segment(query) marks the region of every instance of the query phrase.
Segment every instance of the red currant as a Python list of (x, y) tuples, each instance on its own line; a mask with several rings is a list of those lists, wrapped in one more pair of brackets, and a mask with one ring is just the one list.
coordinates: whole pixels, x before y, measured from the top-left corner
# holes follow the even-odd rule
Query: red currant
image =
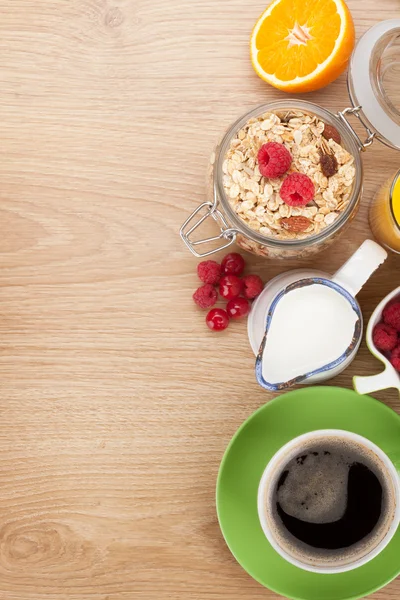
[(245, 267), (245, 262), (242, 256), (238, 253), (229, 253), (223, 258), (221, 265), (223, 274), (230, 274), (239, 276), (243, 271)]
[(226, 309), (228, 314), (230, 318), (237, 319), (244, 317), (248, 315), (250, 311), (250, 305), (249, 301), (245, 298), (238, 297), (229, 301)]
[(209, 311), (206, 317), (206, 323), (210, 330), (215, 331), (221, 331), (227, 328), (229, 324), (229, 318), (227, 313), (224, 309), (216, 308)]
[(226, 275), (221, 278), (219, 285), (219, 292), (221, 296), (227, 300), (230, 300), (239, 296), (243, 288), (243, 283), (241, 279), (235, 275)]

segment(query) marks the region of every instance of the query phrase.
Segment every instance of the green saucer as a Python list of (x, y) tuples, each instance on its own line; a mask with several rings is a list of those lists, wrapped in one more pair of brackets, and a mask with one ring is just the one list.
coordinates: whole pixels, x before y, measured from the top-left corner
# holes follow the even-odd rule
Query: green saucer
[(310, 431), (321, 429), (343, 429), (359, 434), (371, 440), (387, 453), (399, 470), (400, 464), (400, 417), (385, 405), (367, 396), (361, 396), (350, 390), (332, 387), (310, 387), (282, 395), (260, 408), (240, 427), (229, 444), (221, 464), (217, 482), (217, 509), (220, 526), (227, 544), (239, 564), (258, 582), (277, 593), (295, 600), (352, 600), (363, 598), (386, 585), (400, 573), (400, 528), (383, 552), (367, 564), (354, 570), (341, 574), (314, 574), (293, 566), (278, 555), (266, 539), (259, 523), (257, 508), (257, 493), (259, 481), (266, 465), (278, 449), (293, 438)]

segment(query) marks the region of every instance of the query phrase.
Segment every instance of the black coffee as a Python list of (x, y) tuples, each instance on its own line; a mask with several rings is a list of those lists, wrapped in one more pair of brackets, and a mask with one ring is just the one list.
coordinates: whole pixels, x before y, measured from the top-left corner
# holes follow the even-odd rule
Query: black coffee
[[(380, 520), (382, 508), (382, 497), (383, 493), (382, 486), (377, 476), (365, 465), (358, 462), (349, 465), (344, 513), (341, 517), (334, 521), (326, 522), (311, 522), (304, 519), (294, 517), (285, 512), (278, 500), (277, 505), (278, 514), (287, 530), (297, 539), (315, 548), (335, 549), (346, 548), (362, 540), (372, 532)], [(307, 493), (300, 503), (300, 508), (309, 511), (309, 499)], [(290, 471), (285, 469), (277, 488), (284, 486), (286, 477), (290, 475)], [(306, 461), (310, 456), (306, 454), (301, 457), (301, 461)], [(317, 499), (321, 492), (315, 491), (313, 496)], [(297, 510), (299, 515), (305, 510)], [(314, 455), (319, 456), (318, 451)]]
[(292, 554), (310, 559), (345, 560), (346, 556), (364, 554), (374, 547), (385, 535), (394, 500), (389, 478), (384, 466), (371, 450), (350, 441), (328, 438), (305, 448), (287, 463), (278, 474), (273, 492), (271, 508), (275, 533), (281, 544)]

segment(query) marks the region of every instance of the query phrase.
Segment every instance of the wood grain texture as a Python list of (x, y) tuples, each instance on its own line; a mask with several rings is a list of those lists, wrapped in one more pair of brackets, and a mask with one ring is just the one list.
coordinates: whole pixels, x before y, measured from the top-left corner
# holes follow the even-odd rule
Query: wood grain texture
[[(248, 40), (252, 25), (265, 6), (261, 0), (46, 0), (0, 0), (0, 223), (1, 340), (0, 345), (0, 600), (223, 600), (271, 600), (278, 597), (253, 581), (236, 563), (222, 540), (215, 515), (214, 490), (219, 461), (230, 438), (242, 421), (271, 397), (254, 382), (253, 363), (243, 323), (237, 323), (219, 337), (208, 332), (190, 297), (197, 284), (194, 261), (177, 236), (183, 219), (204, 199), (205, 165), (214, 142), (230, 123), (251, 106), (281, 96), (253, 74), (248, 55)], [(368, 235), (367, 206), (374, 191), (399, 164), (399, 154), (376, 144), (365, 154), (366, 180), (361, 211), (344, 239), (311, 264), (333, 273)], [(397, 285), (400, 261), (392, 256), (362, 291), (360, 300), (366, 319), (380, 299)], [(350, 0), (359, 37), (373, 23), (399, 14), (398, 0)], [(349, 104), (344, 76), (328, 88), (308, 97), (335, 111)], [(352, 373), (367, 373), (380, 369), (363, 344), (354, 366), (331, 383), (350, 387)], [(300, 263), (272, 263), (248, 256), (251, 267), (266, 279)], [(373, 596), (377, 600), (396, 600), (400, 595), (399, 580)], [(388, 391), (378, 397), (396, 410), (400, 410), (397, 394)]]

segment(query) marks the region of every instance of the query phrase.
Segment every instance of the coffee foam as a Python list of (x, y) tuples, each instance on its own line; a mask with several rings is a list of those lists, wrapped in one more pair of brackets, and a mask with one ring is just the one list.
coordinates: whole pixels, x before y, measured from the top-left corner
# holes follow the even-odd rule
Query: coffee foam
[(334, 455), (327, 450), (316, 448), (314, 453), (295, 458), (286, 466), (287, 477), (277, 490), (276, 499), (287, 514), (310, 523), (329, 523), (340, 519), (345, 514), (347, 499), (347, 486), (349, 467), (353, 461), (349, 455)]
[[(395, 513), (395, 491), (389, 474), (386, 467), (375, 453), (358, 442), (336, 436), (316, 439), (300, 443), (298, 447), (292, 449), (283, 457), (272, 476), (272, 481), (268, 483), (269, 494), (264, 496), (265, 515), (277, 544), (291, 556), (304, 563), (323, 566), (343, 566), (365, 556), (379, 544), (388, 532)], [(370, 469), (378, 478), (382, 486), (383, 494), (381, 518), (372, 532), (367, 536), (352, 546), (338, 550), (329, 550), (313, 548), (291, 535), (283, 525), (276, 508), (277, 501), (287, 514), (310, 523), (326, 523), (336, 521), (342, 517), (346, 509), (349, 466), (355, 462), (362, 463)], [(290, 472), (287, 476), (283, 475), (290, 467)], [(307, 460), (300, 460), (307, 454)]]

